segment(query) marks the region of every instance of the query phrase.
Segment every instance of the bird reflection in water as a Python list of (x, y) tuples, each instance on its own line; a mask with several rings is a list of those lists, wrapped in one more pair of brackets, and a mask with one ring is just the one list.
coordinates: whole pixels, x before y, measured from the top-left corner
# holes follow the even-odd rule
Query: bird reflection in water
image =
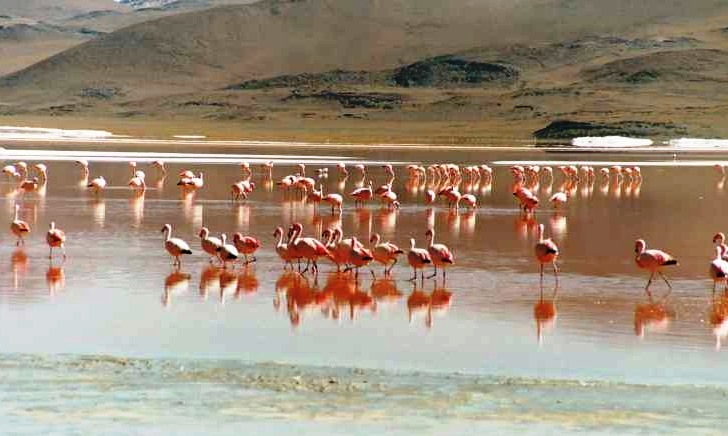
[(447, 212), (446, 219), (446, 224), (449, 231), (453, 238), (458, 238), (460, 235), (460, 223), (461, 221), (459, 212), (456, 209), (452, 209)]
[(641, 304), (637, 304), (634, 311), (634, 332), (640, 339), (644, 339), (645, 331), (656, 332), (665, 332), (669, 326), (670, 321), (674, 318), (674, 312), (666, 305), (672, 291), (668, 291), (663, 297), (656, 301), (650, 293), (646, 293), (647, 298), (647, 302)]
[[(353, 225), (353, 233), (358, 234), (369, 234), (372, 226), (372, 218), (371, 211), (365, 207), (357, 208), (352, 215)], [(381, 233), (386, 233), (382, 231)]]
[(534, 217), (533, 212), (520, 212), (517, 216), (514, 224), (516, 235), (522, 240), (527, 240), (530, 233), (534, 232), (537, 228), (538, 224)]
[(239, 298), (243, 295), (249, 295), (257, 293), (259, 286), (259, 282), (255, 274), (254, 268), (248, 268), (246, 264), (246, 266), (238, 276), (238, 285), (236, 293), (236, 298)]
[(238, 275), (234, 272), (223, 269), (220, 274), (219, 279), (219, 292), (220, 304), (225, 304), (226, 298), (227, 296), (231, 295), (237, 298), (238, 296)]
[(408, 297), (407, 301), (408, 317), (409, 322), (412, 323), (415, 318), (424, 314), (425, 318), (425, 327), (432, 328), (434, 321), (434, 316), (439, 313), (444, 313), (448, 311), (451, 305), (452, 299), (452, 293), (446, 287), (438, 287), (435, 281), (435, 286), (431, 294), (425, 291), (417, 288), (417, 283), (413, 284), (413, 291)]
[(24, 275), (28, 271), (29, 259), (23, 248), (18, 248), (13, 251), (11, 255), (11, 269), (13, 276), (13, 288), (16, 292), (19, 288), (20, 277)]
[(166, 181), (166, 174), (162, 174), (156, 181), (154, 185), (160, 198), (163, 196), (165, 183)]
[(552, 234), (556, 239), (563, 240), (566, 235), (567, 231), (567, 217), (560, 212), (556, 210), (552, 215), (549, 221), (550, 226)]
[(709, 319), (712, 332), (715, 337), (715, 349), (720, 350), (722, 346), (722, 342), (728, 335), (728, 293), (724, 292), (716, 297), (715, 292), (713, 296), (710, 308)]
[(356, 279), (350, 274), (340, 272), (336, 272), (328, 275), (323, 291), (324, 312), (327, 312), (332, 318), (337, 320), (341, 319), (342, 308), (349, 313), (349, 319), (352, 321), (356, 319), (357, 312), (366, 309), (375, 310), (374, 301), (369, 294), (360, 290)]
[(376, 220), (378, 224), (380, 231), (384, 238), (388, 238), (390, 239), (395, 237), (396, 224), (397, 222), (398, 209), (391, 209), (381, 208), (376, 211)]
[(142, 223), (144, 215), (144, 211), (145, 191), (140, 191), (138, 192), (134, 192), (129, 199), (129, 203), (132, 214), (133, 220), (133, 227), (138, 228)]
[(220, 288), (220, 278), (222, 269), (214, 265), (208, 265), (203, 268), (200, 276), (199, 293), (201, 299), (206, 300), (211, 290), (216, 290)]
[(237, 225), (240, 230), (247, 232), (250, 224), (250, 206), (247, 204), (241, 204), (236, 207), (237, 215)]
[(97, 197), (88, 199), (90, 205), (94, 222), (98, 226), (103, 228), (105, 223), (105, 203), (102, 198), (97, 196)]
[(52, 296), (61, 291), (65, 288), (65, 272), (63, 266), (54, 266), (51, 264), (46, 272), (46, 282), (48, 287), (49, 293)]
[(544, 292), (543, 285), (540, 286), (540, 294), (539, 299), (534, 306), (533, 311), (537, 329), (537, 339), (539, 346), (543, 345), (543, 333), (549, 331), (554, 328), (557, 316), (557, 312), (555, 304), (558, 292), (558, 285), (557, 283), (550, 298), (544, 298)]
[(375, 308), (386, 307), (397, 304), (401, 299), (403, 295), (397, 288), (395, 280), (390, 278), (376, 279), (376, 278), (371, 281), (370, 293), (376, 304)]
[(173, 296), (178, 296), (183, 294), (189, 290), (189, 282), (192, 275), (176, 270), (171, 273), (165, 278), (164, 287), (164, 291), (161, 300), (163, 306), (168, 307), (171, 303)]

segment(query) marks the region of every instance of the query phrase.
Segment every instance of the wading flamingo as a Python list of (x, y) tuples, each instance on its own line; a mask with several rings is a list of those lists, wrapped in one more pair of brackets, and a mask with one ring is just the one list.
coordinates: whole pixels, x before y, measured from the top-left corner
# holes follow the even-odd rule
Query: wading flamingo
[(66, 259), (65, 246), (66, 236), (64, 231), (60, 229), (56, 228), (54, 220), (50, 223), (50, 227), (46, 235), (46, 241), (50, 249), (49, 254), (49, 259), (52, 258), (54, 248), (60, 248), (62, 251), (63, 259)]
[(351, 192), (349, 195), (355, 199), (355, 206), (358, 207), (363, 206), (363, 204), (371, 199), (373, 194), (372, 187), (372, 181), (370, 180), (367, 187), (358, 188)]
[(300, 237), (304, 227), (299, 223), (293, 223), (289, 230), (290, 239), (288, 244), (293, 258), (298, 259), (305, 258), (308, 262), (307, 266), (301, 273), (305, 273), (310, 266), (315, 275), (318, 273), (317, 259), (321, 257), (327, 257), (331, 258), (331, 255), (325, 246), (317, 239), (309, 237)]
[(428, 229), (425, 234), (428, 239), (428, 246), (427, 250), (434, 266), (434, 273), (427, 278), (437, 277), (437, 268), (440, 267), (443, 273), (443, 280), (446, 280), (446, 268), (454, 263), (454, 257), (447, 245), (434, 243), (435, 233), (434, 229)]
[(272, 236), (279, 238), (275, 248), (275, 251), (284, 262), (284, 269), (285, 271), (289, 265), (293, 269), (292, 261), (293, 259), (289, 250), (288, 249), (288, 244), (283, 241), (284, 230), (280, 227), (277, 227), (274, 232)]
[(655, 275), (658, 274), (663, 278), (669, 289), (672, 289), (670, 283), (661, 271), (662, 266), (678, 265), (678, 261), (671, 255), (663, 251), (655, 249), (647, 249), (647, 243), (642, 239), (637, 239), (635, 242), (635, 259), (636, 263), (639, 268), (649, 270), (651, 274), (644, 290), (650, 295), (649, 288)]
[(107, 183), (103, 176), (99, 176), (99, 177), (93, 179), (88, 183), (87, 187), (92, 190), (97, 197), (100, 193), (100, 192), (104, 190), (107, 184)]
[(412, 267), (413, 271), (413, 277), (408, 280), (411, 281), (415, 281), (417, 277), (416, 273), (419, 268), (421, 271), (421, 280), (424, 281), (424, 270), (425, 266), (432, 263), (432, 260), (427, 250), (420, 248), (415, 247), (416, 242), (414, 238), (410, 238), (410, 249), (407, 256), (408, 263)]
[(227, 262), (233, 262), (239, 258), (239, 253), (236, 247), (232, 244), (227, 243), (227, 236), (223, 233), (220, 237), (222, 244), (218, 249), (218, 253), (221, 260), (223, 264), (223, 268), (227, 268)]
[(15, 206), (15, 215), (13, 220), (10, 226), (11, 231), (18, 239), (15, 246), (24, 245), (24, 236), (28, 234), (31, 230), (29, 224), (24, 221), (19, 219), (19, 213), (20, 207), (17, 203)]
[(185, 254), (193, 254), (188, 244), (180, 238), (171, 238), (172, 228), (170, 224), (165, 224), (162, 229), (161, 232), (165, 233), (165, 249), (175, 260), (174, 265), (181, 269), (181, 262), (180, 257)]
[(715, 294), (716, 284), (720, 281), (724, 283), (724, 292), (728, 292), (728, 283), (727, 279), (728, 275), (728, 261), (724, 260), (725, 250), (723, 246), (716, 246), (716, 257), (712, 261), (709, 267), (709, 272), (710, 276), (713, 281), (713, 294)]
[(405, 253), (398, 246), (390, 242), (380, 242), (381, 239), (379, 233), (373, 233), (370, 239), (370, 247), (374, 260), (380, 263), (384, 266), (384, 275), (386, 276), (390, 274), (392, 269), (397, 262), (399, 255)]
[(543, 283), (544, 267), (545, 263), (551, 263), (553, 267), (556, 282), (558, 285), (558, 268), (556, 264), (556, 260), (559, 254), (558, 246), (550, 239), (544, 239), (544, 224), (539, 224), (539, 239), (534, 248), (534, 252), (537, 260), (540, 266), (540, 275), (541, 283)]
[(207, 227), (202, 227), (199, 232), (198, 235), (201, 241), (201, 247), (205, 253), (207, 253), (210, 257), (208, 262), (212, 263), (214, 258), (219, 258), (219, 250), (222, 245), (222, 241), (218, 238), (209, 236), (210, 233)]
[[(248, 265), (249, 263), (256, 262), (256, 258), (254, 254), (260, 246), (260, 242), (255, 238), (251, 236), (244, 236), (239, 232), (233, 233), (233, 243), (239, 253), (243, 254), (244, 258), (244, 265)], [(248, 256), (251, 256), (251, 259), (249, 260)]]

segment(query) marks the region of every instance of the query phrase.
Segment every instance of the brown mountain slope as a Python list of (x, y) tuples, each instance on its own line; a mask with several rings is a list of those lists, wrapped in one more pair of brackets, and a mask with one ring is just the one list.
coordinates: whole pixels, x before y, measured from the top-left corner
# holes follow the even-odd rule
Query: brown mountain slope
[(248, 6), (229, 6), (163, 18), (131, 26), (73, 48), (19, 72), (5, 77), (0, 82), (0, 98), (11, 99), (20, 95), (27, 101), (33, 101), (40, 90), (44, 101), (68, 99), (87, 87), (110, 87), (122, 89), (130, 97), (221, 87), (238, 81), (293, 73), (323, 71), (339, 68), (361, 70), (390, 68), (430, 56), (464, 50), (472, 47), (495, 46), (538, 40), (556, 40), (586, 33), (621, 32), (651, 23), (668, 21), (667, 17), (696, 18), (728, 8), (723, 1), (697, 0), (689, 3), (646, 0), (637, 5), (629, 0), (604, 1), (524, 0), (520, 2), (455, 0), (448, 2), (437, 0), (313, 0), (285, 1), (268, 0)]

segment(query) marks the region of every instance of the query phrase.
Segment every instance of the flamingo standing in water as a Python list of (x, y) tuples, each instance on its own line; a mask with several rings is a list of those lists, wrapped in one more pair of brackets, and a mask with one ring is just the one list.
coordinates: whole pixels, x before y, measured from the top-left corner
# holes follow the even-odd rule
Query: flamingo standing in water
[(724, 246), (716, 246), (716, 256), (711, 263), (709, 267), (709, 274), (713, 281), (713, 294), (715, 294), (716, 286), (717, 282), (721, 281), (724, 282), (725, 288), (724, 292), (728, 292), (728, 283), (727, 279), (728, 275), (728, 261), (724, 260), (725, 250)]
[(15, 206), (15, 215), (13, 220), (10, 226), (11, 231), (18, 239), (15, 246), (24, 245), (24, 236), (28, 234), (31, 230), (29, 224), (24, 221), (19, 219), (19, 211), (20, 207), (17, 203)]
[(351, 192), (350, 196), (354, 198), (356, 207), (363, 206), (363, 204), (371, 199), (373, 194), (372, 187), (372, 181), (370, 180), (367, 187), (358, 188)]
[(284, 262), (284, 269), (285, 271), (289, 265), (293, 269), (292, 262), (293, 258), (288, 248), (288, 244), (285, 242), (283, 242), (283, 235), (284, 231), (281, 227), (277, 227), (274, 232), (272, 236), (279, 238), (275, 248), (276, 252), (279, 256)]
[(100, 192), (104, 190), (107, 184), (107, 183), (103, 176), (99, 176), (99, 177), (93, 179), (88, 183), (87, 187), (92, 190), (97, 197), (100, 193)]
[(309, 237), (301, 237), (303, 226), (299, 223), (293, 223), (289, 230), (290, 239), (288, 245), (293, 258), (298, 259), (305, 258), (308, 262), (307, 266), (301, 273), (305, 273), (310, 266), (315, 275), (318, 273), (317, 259), (321, 257), (327, 257), (331, 258), (331, 255), (325, 246), (317, 239)]
[[(249, 263), (256, 262), (256, 258), (254, 254), (260, 246), (260, 242), (256, 238), (249, 236), (244, 236), (239, 232), (233, 233), (233, 243), (239, 253), (243, 254), (244, 258), (244, 265), (248, 265)], [(248, 256), (251, 256), (252, 260), (248, 260)]]
[(437, 277), (437, 268), (441, 267), (443, 274), (443, 280), (446, 280), (446, 268), (454, 263), (454, 256), (448, 247), (443, 244), (434, 243), (435, 233), (434, 229), (428, 229), (425, 235), (428, 239), (428, 246), (427, 250), (434, 266), (434, 272), (430, 277)]
[(226, 268), (227, 262), (236, 261), (239, 257), (239, 253), (236, 247), (232, 244), (227, 243), (227, 236), (223, 233), (220, 237), (222, 244), (218, 249), (218, 253), (221, 260), (223, 264), (223, 268)]
[(556, 260), (559, 254), (558, 246), (550, 239), (544, 239), (544, 224), (539, 224), (539, 239), (534, 248), (534, 251), (536, 258), (540, 265), (540, 273), (541, 283), (543, 282), (544, 266), (547, 263), (551, 263), (553, 267), (556, 283), (558, 283), (558, 268), (556, 264)]
[(50, 227), (46, 235), (46, 241), (50, 248), (49, 255), (49, 259), (52, 258), (54, 248), (61, 248), (63, 255), (63, 259), (66, 259), (65, 246), (66, 236), (64, 231), (60, 229), (56, 228), (54, 220), (50, 223)]
[(417, 248), (415, 245), (416, 243), (414, 238), (410, 238), (410, 249), (407, 256), (408, 263), (412, 267), (413, 271), (413, 277), (408, 280), (411, 281), (415, 281), (417, 277), (416, 273), (419, 268), (421, 271), (421, 278), (424, 282), (424, 270), (425, 266), (432, 263), (432, 260), (427, 250), (421, 248)]
[(646, 286), (645, 290), (650, 296), (649, 287), (656, 273), (658, 274), (663, 278), (669, 289), (672, 289), (670, 283), (661, 271), (662, 266), (678, 265), (678, 261), (671, 255), (661, 250), (653, 249), (647, 249), (647, 243), (642, 239), (635, 240), (635, 251), (636, 255), (635, 259), (636, 263), (639, 268), (649, 270), (651, 274)]
[(89, 175), (89, 163), (88, 161), (84, 159), (79, 159), (81, 160), (76, 160), (75, 163), (78, 164), (81, 168), (81, 173), (83, 178), (87, 178)]
[(380, 242), (381, 240), (379, 233), (373, 233), (370, 239), (370, 247), (374, 260), (384, 265), (384, 275), (386, 276), (390, 274), (392, 269), (397, 262), (398, 255), (405, 253), (396, 245), (390, 242)]
[(212, 263), (213, 259), (219, 257), (219, 250), (222, 245), (222, 241), (218, 238), (209, 236), (210, 233), (207, 227), (202, 227), (198, 235), (201, 240), (201, 247), (205, 253), (207, 253), (210, 257), (209, 262)]
[(188, 244), (180, 238), (171, 238), (172, 228), (170, 224), (165, 224), (162, 229), (161, 232), (165, 233), (165, 249), (175, 260), (174, 265), (181, 269), (181, 262), (180, 257), (185, 254), (193, 254)]
[(321, 201), (325, 202), (331, 206), (331, 214), (333, 215), (336, 210), (340, 215), (342, 212), (342, 208), (343, 198), (340, 194), (336, 193), (330, 193), (322, 197)]
[(167, 173), (165, 162), (161, 160), (155, 160), (150, 164), (154, 167), (160, 172), (160, 177), (165, 177)]
[[(349, 255), (349, 259), (351, 266), (346, 268), (345, 271), (346, 272), (352, 269), (356, 270), (355, 271), (355, 277), (358, 278), (359, 268), (363, 266), (367, 266), (373, 259), (373, 256), (370, 250), (366, 249), (357, 239), (356, 237), (352, 237), (352, 247), (351, 251)], [(370, 269), (372, 276), (374, 276), (374, 272)]]

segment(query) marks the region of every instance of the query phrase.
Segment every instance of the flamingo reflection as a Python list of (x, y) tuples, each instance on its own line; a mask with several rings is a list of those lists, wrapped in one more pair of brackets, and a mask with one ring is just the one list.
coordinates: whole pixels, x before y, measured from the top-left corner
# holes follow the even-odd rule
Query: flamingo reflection
[(11, 255), (11, 270), (13, 274), (13, 288), (16, 292), (19, 288), (19, 284), (20, 276), (24, 275), (27, 271), (29, 262), (29, 258), (25, 252), (22, 248), (18, 248), (13, 251)]
[(634, 316), (634, 330), (636, 335), (643, 340), (646, 331), (657, 332), (665, 332), (669, 326), (670, 322), (674, 317), (674, 313), (671, 309), (667, 307), (666, 303), (671, 294), (670, 291), (658, 301), (654, 300), (652, 294), (646, 292), (647, 302), (635, 305)]
[(220, 304), (225, 304), (226, 296), (231, 295), (238, 297), (238, 275), (234, 272), (223, 269), (219, 277), (219, 292)]
[(537, 338), (539, 346), (543, 344), (543, 332), (552, 330), (556, 322), (557, 312), (555, 304), (558, 291), (558, 285), (556, 285), (550, 298), (544, 298), (544, 290), (542, 284), (540, 287), (540, 296), (534, 307), (533, 311), (537, 329)]
[(163, 307), (168, 307), (171, 303), (173, 296), (178, 296), (184, 294), (189, 288), (189, 282), (192, 275), (176, 270), (166, 276), (164, 284), (164, 292), (161, 300)]
[(65, 288), (65, 274), (63, 266), (56, 266), (50, 265), (47, 271), (45, 276), (50, 295), (54, 295)]
[(716, 341), (715, 344), (715, 350), (721, 350), (722, 342), (728, 335), (728, 293), (723, 292), (718, 296), (713, 296), (710, 309), (709, 317), (711, 329)]
[(251, 268), (244, 268), (241, 272), (238, 277), (238, 285), (236, 293), (236, 298), (240, 298), (240, 296), (244, 294), (247, 295), (253, 294), (257, 292), (259, 287), (259, 282), (255, 274), (255, 270)]
[(453, 293), (443, 286), (438, 287), (436, 282), (432, 293), (428, 293), (421, 289), (417, 289), (417, 284), (413, 284), (413, 291), (408, 297), (407, 301), (408, 315), (409, 322), (412, 323), (415, 318), (424, 314), (425, 318), (425, 327), (432, 328), (434, 321), (434, 316), (438, 314), (444, 314), (450, 309)]
[(210, 264), (203, 268), (200, 277), (199, 290), (199, 294), (202, 299), (206, 299), (210, 291), (219, 288), (220, 284), (221, 268)]
[(381, 305), (386, 306), (396, 304), (401, 299), (403, 295), (397, 288), (396, 281), (390, 278), (376, 279), (376, 278), (371, 281), (370, 293), (376, 303), (377, 308)]

